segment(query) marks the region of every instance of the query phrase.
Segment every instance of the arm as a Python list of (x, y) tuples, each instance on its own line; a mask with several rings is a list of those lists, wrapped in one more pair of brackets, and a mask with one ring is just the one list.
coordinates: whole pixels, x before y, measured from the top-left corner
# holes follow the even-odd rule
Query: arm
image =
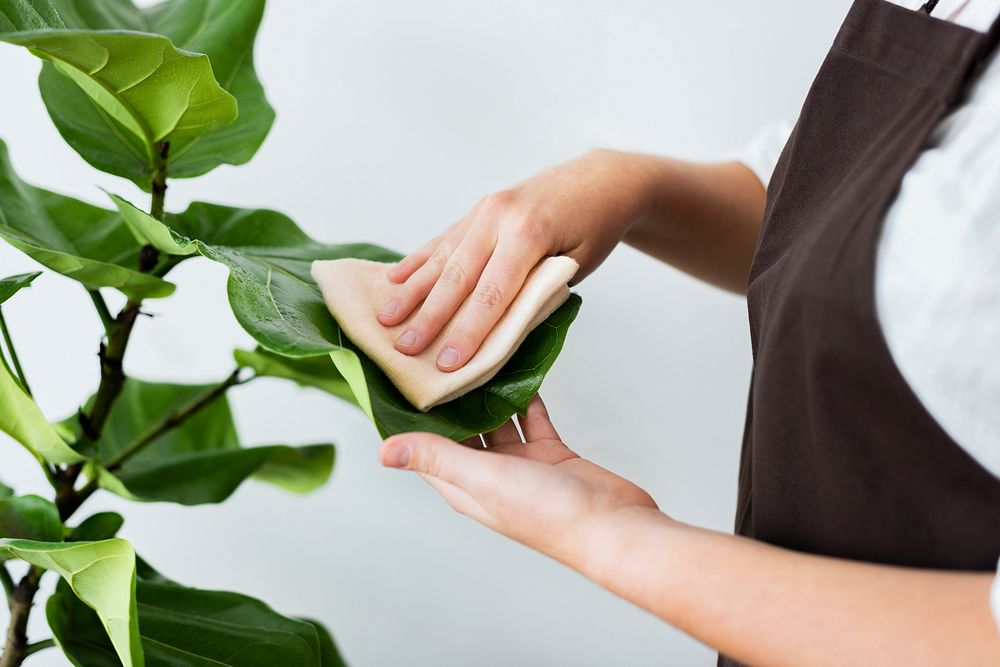
[(603, 523), (596, 539), (610, 548), (600, 557), (579, 566), (580, 570), (605, 587), (726, 654), (750, 665), (1000, 665), (1000, 633), (989, 609), (989, 595), (994, 573), (967, 573), (910, 569), (808, 555), (681, 524), (654, 510), (628, 510)]
[(490, 451), (478, 451), (429, 434), (407, 434), (388, 439), (379, 452), (383, 465), (417, 471), (457, 510), (492, 529), (552, 557), (733, 658), (752, 665), (1000, 665), (1000, 634), (988, 608), (991, 573), (965, 573), (901, 568), (801, 554), (749, 540), (686, 526), (661, 513), (648, 495), (633, 484), (577, 456), (560, 441), (540, 401), (535, 400), (521, 424), (527, 442), (521, 443), (512, 424), (486, 436)]
[(461, 221), (390, 269), (388, 278), (400, 286), (378, 316), (384, 326), (395, 326), (414, 315), (395, 346), (402, 354), (420, 354), (471, 295), (474, 301), (454, 333), (440, 348), (437, 364), (442, 371), (456, 371), (470, 359), (520, 289), (528, 273), (543, 257), (564, 254), (580, 263), (578, 282), (598, 267), (623, 238), (636, 247), (711, 283), (743, 292), (764, 206), (764, 187), (749, 169), (737, 163), (706, 165), (601, 149), (549, 170), (511, 188), (485, 197)]
[(651, 174), (652, 194), (648, 213), (630, 227), (624, 238), (626, 243), (658, 259), (709, 283), (741, 294), (745, 293), (751, 262), (759, 234), (766, 201), (766, 190), (757, 176), (746, 166), (737, 162), (710, 164), (699, 164), (662, 158), (646, 157)]

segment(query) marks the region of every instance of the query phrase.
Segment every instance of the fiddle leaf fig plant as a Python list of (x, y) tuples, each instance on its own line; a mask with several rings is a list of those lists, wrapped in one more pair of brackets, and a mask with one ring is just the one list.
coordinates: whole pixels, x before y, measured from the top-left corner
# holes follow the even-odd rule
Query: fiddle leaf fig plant
[[(0, 140), (0, 237), (46, 270), (0, 278), (0, 429), (12, 443), (0, 442), (3, 457), (21, 452), (33, 458), (51, 487), (51, 499), (17, 491), (23, 480), (0, 479), (0, 577), (10, 612), (0, 667), (15, 667), (40, 650), (57, 647), (71, 664), (83, 667), (163, 665), (306, 666), (331, 667), (344, 664), (329, 631), (316, 621), (284, 616), (260, 601), (235, 593), (191, 588), (166, 578), (139, 556), (130, 542), (118, 536), (125, 519), (111, 511), (79, 516), (89, 497), (105, 491), (127, 500), (192, 506), (224, 502), (248, 479), (307, 494), (328, 482), (336, 458), (333, 444), (246, 446), (235, 428), (229, 394), (259, 377), (279, 378), (327, 393), (362, 409), (382, 436), (413, 430), (432, 431), (458, 439), (493, 430), (527, 406), (559, 352), (581, 302), (575, 295), (532, 334), (498, 375), (481, 388), (426, 413), (416, 410), (343, 332), (327, 310), (308, 269), (314, 260), (354, 257), (389, 262), (401, 256), (369, 243), (329, 244), (311, 239), (290, 219), (279, 212), (196, 202), (180, 213), (167, 210), (168, 180), (199, 176), (223, 164), (241, 165), (253, 158), (276, 118), (254, 69), (253, 46), (264, 11), (264, 0), (168, 0), (140, 8), (128, 0), (0, 0), (0, 42), (24, 48), (42, 60), (38, 89), (60, 136), (92, 167), (135, 183), (150, 196), (143, 208), (112, 192), (101, 206), (28, 184), (17, 175), (5, 144)], [(150, 300), (169, 298), (176, 288), (168, 276), (179, 263), (201, 259), (223, 264), (229, 271), (227, 291), (234, 317), (257, 345), (234, 351), (232, 372), (212, 384), (173, 384), (148, 381), (125, 374), (124, 362), (136, 322)], [(96, 389), (70, 417), (54, 421), (39, 408), (15, 345), (16, 323), (5, 320), (3, 305), (53, 274), (77, 282), (92, 303), (104, 335), (94, 342), (98, 353)], [(29, 616), (44, 611), (52, 637), (28, 638)], [(45, 576), (59, 579), (46, 604), (36, 605)], [(113, 312), (106, 297), (113, 290), (124, 304)]]

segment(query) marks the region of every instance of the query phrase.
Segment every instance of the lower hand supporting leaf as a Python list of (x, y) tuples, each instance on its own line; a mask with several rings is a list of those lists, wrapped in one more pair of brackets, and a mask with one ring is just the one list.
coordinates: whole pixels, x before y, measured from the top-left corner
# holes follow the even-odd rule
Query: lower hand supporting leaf
[(513, 421), (484, 437), (487, 447), (486, 451), (477, 451), (478, 439), (466, 442), (464, 446), (434, 434), (414, 433), (394, 436), (384, 443), (378, 454), (384, 466), (416, 471), (442, 495), (451, 507), (496, 531), (578, 569), (584, 568), (589, 557), (589, 542), (595, 528), (618, 512), (632, 508), (656, 508), (656, 504), (646, 492), (624, 479), (580, 457), (561, 442), (540, 398), (536, 396), (520, 423), (525, 436), (523, 442)]

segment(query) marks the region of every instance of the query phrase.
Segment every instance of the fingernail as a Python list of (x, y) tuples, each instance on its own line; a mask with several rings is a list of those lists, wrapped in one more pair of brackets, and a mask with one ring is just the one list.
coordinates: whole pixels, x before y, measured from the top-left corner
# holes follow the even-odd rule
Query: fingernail
[(399, 306), (399, 303), (397, 299), (392, 299), (384, 306), (380, 312), (380, 316), (386, 317), (390, 317), (396, 314)]
[(406, 468), (410, 460), (410, 449), (408, 445), (399, 445), (389, 450), (386, 454), (384, 460), (384, 465), (388, 467), (399, 468)]
[(399, 337), (397, 341), (398, 345), (405, 347), (411, 347), (416, 344), (417, 339), (417, 335), (415, 331), (408, 329)]
[(450, 367), (455, 365), (459, 361), (460, 353), (458, 349), (454, 347), (448, 346), (441, 351), (437, 359), (437, 363), (441, 366), (446, 367)]

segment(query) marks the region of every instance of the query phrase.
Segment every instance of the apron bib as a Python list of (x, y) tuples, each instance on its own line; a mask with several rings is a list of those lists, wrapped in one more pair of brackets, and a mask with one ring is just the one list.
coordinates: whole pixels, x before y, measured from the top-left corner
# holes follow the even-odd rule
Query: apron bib
[[(985, 571), (995, 570), (1000, 553), (1000, 482), (954, 442), (920, 403), (895, 365), (879, 324), (875, 298), (875, 263), (882, 222), (902, 183), (938, 123), (963, 100), (1000, 40), (1000, 19), (986, 35), (955, 24), (881, 0), (856, 0), (811, 89), (770, 183), (764, 222), (749, 281), (748, 298), (754, 368), (743, 447), (736, 529), (739, 534), (798, 551), (901, 566)], [(721, 657), (720, 665), (737, 664)]]

